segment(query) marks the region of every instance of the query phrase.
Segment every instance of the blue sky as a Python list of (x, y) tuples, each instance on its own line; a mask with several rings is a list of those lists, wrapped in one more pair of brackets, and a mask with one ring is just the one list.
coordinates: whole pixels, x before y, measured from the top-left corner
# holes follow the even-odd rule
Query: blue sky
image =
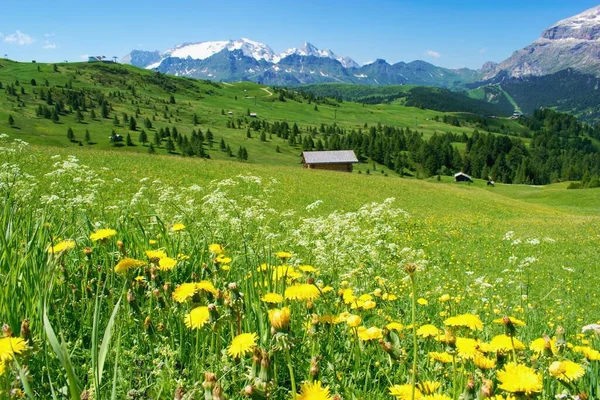
[(236, 39), (245, 37), (268, 44), (277, 53), (308, 41), (322, 49), (330, 49), (339, 55), (351, 57), (361, 64), (381, 57), (391, 63), (420, 59), (449, 68), (469, 67), (478, 68), (486, 61), (501, 61), (539, 37), (543, 30), (558, 21), (598, 5), (598, 1), (530, 0), (513, 1), (469, 0), (444, 1), (440, 0), (405, 1), (401, 0), (347, 1), (336, 0), (270, 1), (203, 1), (105, 0), (98, 2), (82, 0), (2, 0), (2, 17), (0, 21), (0, 57), (7, 53), (9, 58), (22, 61), (78, 61), (88, 54), (122, 57), (132, 49), (165, 50), (183, 42)]

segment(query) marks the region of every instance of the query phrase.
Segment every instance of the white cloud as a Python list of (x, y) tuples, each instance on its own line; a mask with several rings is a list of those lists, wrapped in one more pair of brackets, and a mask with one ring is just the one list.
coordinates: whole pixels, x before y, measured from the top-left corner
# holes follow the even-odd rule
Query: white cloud
[(440, 58), (441, 56), (442, 55), (438, 52), (433, 50), (428, 50), (423, 53), (426, 55), (435, 58)]
[(56, 49), (58, 47), (56, 43), (47, 41), (46, 42), (43, 47), (43, 49), (48, 50)]
[(488, 50), (485, 48), (483, 48), (479, 50), (480, 53), (484, 53)]
[(25, 45), (29, 45), (35, 42), (35, 40), (31, 36), (24, 33), (18, 30), (15, 33), (4, 36), (3, 41), (7, 43), (13, 44), (17, 44), (22, 46)]
[(45, 32), (44, 37), (48, 38), (50, 37), (54, 37), (55, 35), (55, 33), (53, 32), (51, 33), (46, 33)]

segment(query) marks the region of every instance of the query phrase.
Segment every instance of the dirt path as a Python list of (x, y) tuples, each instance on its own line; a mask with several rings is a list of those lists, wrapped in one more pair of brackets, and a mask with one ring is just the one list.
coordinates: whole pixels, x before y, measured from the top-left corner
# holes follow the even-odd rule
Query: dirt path
[(266, 97), (270, 97), (274, 94), (267, 88), (260, 88), (267, 93), (268, 93), (268, 96)]

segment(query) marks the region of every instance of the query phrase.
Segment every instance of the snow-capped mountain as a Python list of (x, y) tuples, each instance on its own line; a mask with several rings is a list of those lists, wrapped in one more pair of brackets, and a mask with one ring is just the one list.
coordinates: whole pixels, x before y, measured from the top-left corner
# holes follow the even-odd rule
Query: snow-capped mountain
[(596, 75), (600, 73), (600, 5), (572, 17), (561, 20), (543, 32), (541, 37), (528, 46), (516, 52), (509, 58), (492, 69), (485, 72), (485, 77), (490, 78), (502, 72), (511, 77), (521, 77), (531, 75), (540, 76), (550, 74), (569, 68)]
[(240, 49), (244, 56), (252, 58), (258, 61), (262, 60), (276, 64), (286, 57), (295, 54), (302, 56), (312, 56), (322, 58), (328, 58), (339, 61), (344, 68), (356, 68), (360, 66), (349, 57), (343, 57), (336, 55), (332, 50), (321, 50), (306, 41), (301, 48), (291, 48), (277, 55), (268, 45), (245, 38), (236, 40), (220, 41), (209, 41), (193, 43), (186, 43), (178, 45), (162, 53), (159, 52), (160, 57), (155, 56), (157, 52), (146, 52), (138, 50), (134, 50), (122, 59), (122, 62), (149, 69), (156, 69), (166, 58), (174, 58), (198, 60), (204, 60), (211, 57), (224, 50), (231, 52)]
[(210, 57), (220, 52), (225, 49), (229, 51), (237, 50), (241, 50), (244, 55), (259, 60), (272, 61), (277, 57), (274, 51), (268, 45), (245, 38), (236, 40), (222, 41), (210, 41), (195, 43), (188, 43), (179, 45), (172, 49), (168, 50), (164, 53), (164, 58), (171, 57), (181, 58), (185, 59), (189, 57), (196, 60), (202, 60)]
[(340, 62), (344, 68), (358, 68), (359, 64), (357, 63), (349, 57), (341, 57), (336, 55), (333, 51), (329, 50), (321, 50), (309, 42), (305, 42), (300, 48), (292, 48), (288, 49), (279, 55), (279, 60), (280, 60), (290, 55), (295, 54), (302, 56), (309, 56), (329, 58), (336, 60)]

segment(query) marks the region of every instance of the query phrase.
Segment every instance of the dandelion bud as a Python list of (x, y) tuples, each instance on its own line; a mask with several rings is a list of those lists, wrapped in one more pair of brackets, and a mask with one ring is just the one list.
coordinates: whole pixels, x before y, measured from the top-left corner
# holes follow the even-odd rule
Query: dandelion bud
[(254, 392), (255, 394), (254, 387), (252, 385), (248, 385), (244, 388), (243, 393), (246, 396), (253, 396)]
[(87, 257), (91, 256), (92, 252), (93, 254), (93, 249), (91, 247), (87, 246), (83, 249), (84, 256), (85, 255)]
[(289, 330), (290, 316), (291, 313), (289, 307), (284, 307), (281, 309), (272, 309), (268, 311), (269, 320), (273, 329), (277, 332), (286, 332)]
[(417, 268), (416, 264), (412, 263), (407, 263), (403, 268), (406, 273), (411, 277), (413, 276), (417, 269)]
[(228, 284), (228, 289), (232, 291), (236, 291), (238, 290), (238, 286), (236, 282), (232, 282)]
[(346, 321), (348, 326), (351, 327), (357, 327), (361, 324), (362, 320), (359, 315), (350, 315)]
[(505, 332), (506, 336), (513, 337), (514, 337), (516, 333), (516, 329), (515, 326), (511, 320), (508, 316), (504, 316), (502, 320), (503, 324), (505, 328)]
[(271, 375), (270, 370), (270, 361), (268, 353), (264, 350), (261, 350), (261, 364), (259, 376), (259, 380), (264, 383), (268, 383), (270, 380)]
[(556, 345), (559, 354), (562, 354), (566, 346), (565, 334), (565, 330), (562, 326), (558, 326), (555, 333), (556, 335)]
[(80, 400), (88, 400), (92, 399), (92, 395), (89, 390), (88, 391), (87, 389), (82, 392), (81, 392), (80, 396)]
[(551, 339), (547, 336), (549, 335), (544, 335), (544, 350), (543, 352), (544, 356), (548, 357), (552, 357), (553, 355), (552, 344)]
[(12, 330), (9, 325), (5, 323), (2, 327), (3, 336), (6, 338), (14, 336)]
[(172, 283), (170, 282), (168, 282), (163, 285), (163, 291), (168, 293), (169, 292), (172, 285)]
[(152, 322), (150, 316), (147, 316), (144, 321), (144, 329), (148, 331), (151, 327), (152, 326)]
[(489, 398), (492, 396), (493, 390), (493, 383), (492, 381), (488, 379), (484, 379), (482, 385), (480, 392), (481, 392), (481, 396), (484, 398)]
[(209, 313), (209, 321), (212, 323), (216, 323), (219, 318), (219, 314), (217, 308), (218, 307), (214, 304), (212, 303), (207, 306)]
[(20, 331), (20, 336), (24, 339), (28, 340), (29, 339), (31, 335), (30, 328), (30, 321), (26, 318), (22, 320)]
[(45, 222), (44, 225), (43, 225), (45, 229), (49, 229), (51, 226), (51, 224), (47, 222)]
[(133, 303), (135, 301), (135, 297), (132, 290), (130, 289), (129, 288), (127, 295), (127, 300), (129, 303)]
[(212, 399), (215, 400), (224, 400), (225, 398), (223, 395), (222, 389), (221, 385), (217, 382), (214, 387), (212, 393)]
[(176, 389), (174, 396), (174, 400), (182, 400), (185, 394), (184, 390), (182, 386), (178, 386)]
[(589, 395), (588, 394), (584, 392), (580, 392), (577, 397), (580, 399), (578, 400), (587, 400), (589, 399)]
[(204, 389), (205, 394), (204, 398), (207, 399), (213, 399), (212, 392), (215, 386), (217, 379), (216, 381), (216, 376), (215, 374), (210, 372), (206, 372), (205, 375), (205, 379), (202, 385)]
[(331, 400), (342, 400), (342, 397), (338, 394), (334, 394), (331, 398)]
[(306, 304), (306, 306), (308, 310), (312, 310), (312, 309), (314, 305), (315, 304), (311, 301), (307, 301)]
[(306, 283), (310, 284), (314, 284), (315, 283), (315, 279), (312, 277), (308, 277), (306, 281)]
[(157, 330), (160, 331), (164, 331), (165, 327), (163, 323), (158, 323), (157, 326)]
[(251, 380), (258, 376), (259, 365), (261, 361), (262, 357), (262, 350), (257, 347), (256, 346), (253, 350), (252, 366), (250, 370), (249, 377)]
[(117, 240), (117, 247), (120, 252), (124, 252), (125, 248), (123, 241), (119, 240), (118, 242)]
[(316, 379), (319, 373), (318, 361), (316, 357), (312, 357), (311, 362), (311, 364), (309, 372), (310, 376)]

